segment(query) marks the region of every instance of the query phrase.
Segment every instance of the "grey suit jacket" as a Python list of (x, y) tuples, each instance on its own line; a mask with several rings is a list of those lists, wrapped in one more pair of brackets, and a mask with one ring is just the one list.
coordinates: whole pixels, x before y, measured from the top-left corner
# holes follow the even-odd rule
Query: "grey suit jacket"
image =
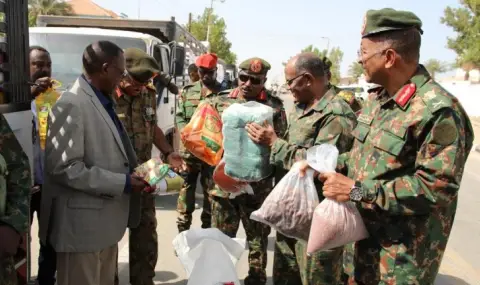
[[(124, 235), (129, 217), (130, 195), (124, 193), (126, 176), (137, 164), (136, 156), (128, 137), (120, 135), (113, 121), (86, 80), (80, 77), (69, 92), (64, 92), (52, 109), (49, 119), (45, 156), (45, 169), (40, 220), (40, 239), (44, 243), (48, 240), (57, 252), (95, 252), (116, 244)], [(133, 207), (139, 209), (138, 204)]]

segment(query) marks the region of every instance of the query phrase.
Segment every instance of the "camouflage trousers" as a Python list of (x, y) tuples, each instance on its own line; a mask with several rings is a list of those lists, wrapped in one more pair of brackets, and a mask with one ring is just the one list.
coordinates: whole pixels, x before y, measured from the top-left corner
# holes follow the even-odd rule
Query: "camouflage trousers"
[(15, 269), (15, 266), (13, 257), (6, 257), (2, 259), (0, 256), (0, 284), (3, 285), (18, 285), (17, 272)]
[[(158, 237), (156, 229), (157, 225), (155, 206), (155, 196), (151, 195), (142, 195), (142, 205), (141, 216), (139, 225), (135, 228), (130, 229), (129, 240), (129, 259), (130, 285), (153, 285), (154, 283), (153, 279), (155, 276), (155, 269), (158, 257)], [(118, 285), (118, 261), (115, 281), (115, 285)]]
[(212, 177), (214, 168), (202, 162), (195, 163), (189, 164), (188, 163), (189, 171), (182, 175), (185, 180), (184, 186), (180, 192), (177, 203), (177, 210), (178, 214), (177, 225), (179, 232), (189, 230), (192, 223), (192, 215), (195, 209), (195, 195), (198, 177), (200, 176), (200, 181), (203, 191), (203, 208), (201, 216), (202, 228), (211, 228), (211, 206), (208, 191), (209, 189), (213, 188), (213, 181)]
[(271, 230), (270, 227), (258, 222), (251, 220), (250, 216), (252, 212), (260, 208), (268, 193), (266, 190), (266, 194), (244, 195), (239, 196), (234, 199), (224, 198), (212, 196), (212, 227), (220, 229), (225, 234), (232, 238), (236, 236), (241, 221), (245, 230), (249, 249), (248, 262), (249, 260), (249, 267), (248, 276), (245, 278), (244, 285), (262, 285), (266, 284), (266, 272), (267, 258), (268, 236)]
[(307, 256), (306, 251), (307, 242), (290, 238), (277, 233), (277, 239), (275, 244), (273, 272), (273, 283), (276, 285), (295, 285), (299, 284), (308, 285), (337, 285), (342, 284), (343, 263), (342, 262), (343, 247), (333, 249), (316, 253), (311, 256)]

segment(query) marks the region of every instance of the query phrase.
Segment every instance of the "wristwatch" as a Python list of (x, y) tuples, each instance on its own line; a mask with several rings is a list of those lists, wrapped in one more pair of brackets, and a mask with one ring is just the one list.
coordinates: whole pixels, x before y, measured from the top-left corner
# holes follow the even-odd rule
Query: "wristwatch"
[(349, 195), (351, 201), (358, 202), (362, 201), (363, 197), (363, 191), (362, 186), (360, 181), (355, 181), (355, 183), (353, 187), (352, 186), (351, 191)]

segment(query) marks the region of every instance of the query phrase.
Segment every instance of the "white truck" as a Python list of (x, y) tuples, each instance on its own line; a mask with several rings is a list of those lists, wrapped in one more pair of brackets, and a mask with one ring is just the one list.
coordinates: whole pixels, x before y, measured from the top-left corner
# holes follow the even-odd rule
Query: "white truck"
[[(76, 79), (82, 72), (81, 56), (86, 46), (94, 41), (107, 40), (115, 43), (120, 47), (124, 49), (132, 47), (140, 48), (152, 56), (158, 61), (163, 72), (171, 75), (180, 87), (189, 81), (185, 80), (184, 71), (188, 65), (185, 56), (185, 48), (197, 54), (206, 53), (206, 48), (172, 18), (170, 21), (160, 21), (121, 19), (104, 19), (81, 17), (47, 16), (38, 16), (36, 28), (30, 28), (30, 45), (38, 45), (44, 47), (50, 52), (52, 59), (53, 78), (61, 83), (64, 90), (69, 89)], [(178, 134), (175, 130), (175, 116), (177, 104), (177, 97), (162, 86), (157, 85), (157, 123), (172, 144), (178, 147)], [(152, 154), (157, 156), (158, 150), (154, 147)], [(179, 39), (182, 43), (178, 44)]]

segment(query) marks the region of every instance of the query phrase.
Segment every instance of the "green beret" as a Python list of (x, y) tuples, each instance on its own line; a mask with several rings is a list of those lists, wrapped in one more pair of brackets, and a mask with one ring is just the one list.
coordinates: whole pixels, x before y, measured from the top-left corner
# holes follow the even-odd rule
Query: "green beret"
[(271, 66), (268, 62), (260, 58), (254, 57), (256, 58), (251, 58), (244, 61), (239, 65), (239, 69), (245, 71), (249, 74), (254, 75), (263, 75), (267, 74), (268, 70), (270, 70)]
[(422, 34), (424, 33), (421, 29), (422, 25), (422, 21), (413, 13), (408, 11), (398, 11), (391, 8), (386, 8), (379, 10), (368, 10), (364, 18), (364, 21), (361, 33), (363, 38), (371, 36), (377, 34), (390, 31), (400, 30), (404, 30), (414, 28), (418, 30)]
[(160, 67), (156, 60), (140, 49), (136, 48), (129, 48), (125, 49), (124, 53), (126, 64), (126, 69), (130, 76), (139, 82), (144, 83), (160, 72)]

